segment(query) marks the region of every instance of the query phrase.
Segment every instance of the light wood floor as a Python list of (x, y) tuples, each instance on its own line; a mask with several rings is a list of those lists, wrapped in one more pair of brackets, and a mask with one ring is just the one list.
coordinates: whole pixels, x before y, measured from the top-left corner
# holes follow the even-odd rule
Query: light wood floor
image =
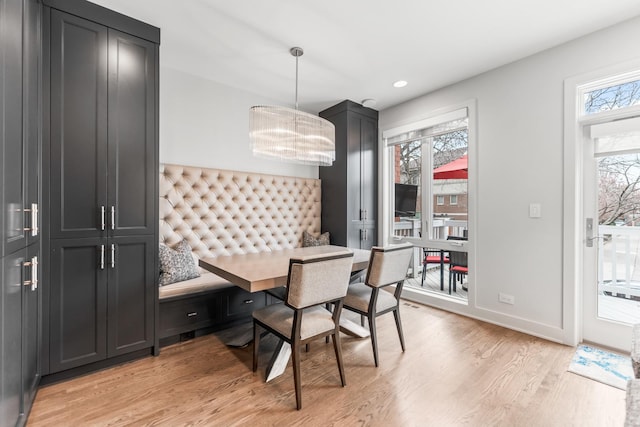
[(574, 349), (464, 317), (411, 303), (404, 303), (401, 310), (408, 351), (401, 353), (392, 315), (379, 318), (380, 367), (375, 369), (369, 341), (342, 336), (347, 386), (341, 389), (332, 346), (319, 341), (302, 358), (303, 410), (296, 411), (291, 367), (281, 377), (269, 383), (263, 382), (268, 348), (274, 341), (265, 338), (258, 374), (251, 373), (251, 346), (240, 349), (225, 347), (219, 335), (211, 335), (163, 348), (159, 357), (150, 357), (69, 381), (43, 387), (39, 391), (28, 422), (29, 426), (70, 426), (179, 425), (224, 426), (243, 425), (370, 426), (623, 426), (626, 392), (567, 372)]

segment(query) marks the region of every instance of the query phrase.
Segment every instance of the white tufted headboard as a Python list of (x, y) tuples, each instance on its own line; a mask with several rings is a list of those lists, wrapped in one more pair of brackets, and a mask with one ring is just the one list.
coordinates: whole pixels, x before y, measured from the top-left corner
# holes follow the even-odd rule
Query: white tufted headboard
[(298, 178), (166, 164), (160, 166), (159, 196), (160, 242), (172, 246), (185, 238), (198, 258), (245, 253), (254, 253), (301, 246), (303, 230), (317, 235), (320, 231), (321, 211), (321, 181), (317, 179)]

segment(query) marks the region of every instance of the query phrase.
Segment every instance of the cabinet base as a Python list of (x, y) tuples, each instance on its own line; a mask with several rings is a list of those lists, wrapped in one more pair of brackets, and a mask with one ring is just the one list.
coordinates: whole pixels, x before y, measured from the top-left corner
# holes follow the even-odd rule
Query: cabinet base
[(41, 378), (40, 385), (42, 386), (51, 384), (66, 380), (91, 373), (118, 365), (127, 362), (153, 355), (154, 348), (151, 347), (123, 355), (114, 357), (78, 367), (51, 374), (45, 375)]

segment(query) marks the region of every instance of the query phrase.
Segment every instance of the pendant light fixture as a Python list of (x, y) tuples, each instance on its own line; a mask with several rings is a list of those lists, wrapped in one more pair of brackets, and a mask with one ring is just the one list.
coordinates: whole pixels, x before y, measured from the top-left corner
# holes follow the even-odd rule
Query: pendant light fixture
[(260, 157), (273, 158), (289, 162), (321, 166), (330, 166), (335, 159), (335, 128), (332, 123), (315, 115), (304, 112), (298, 110), (298, 58), (303, 55), (303, 49), (299, 47), (292, 47), (290, 52), (296, 59), (295, 109), (276, 106), (254, 106), (250, 108), (249, 134), (253, 155)]

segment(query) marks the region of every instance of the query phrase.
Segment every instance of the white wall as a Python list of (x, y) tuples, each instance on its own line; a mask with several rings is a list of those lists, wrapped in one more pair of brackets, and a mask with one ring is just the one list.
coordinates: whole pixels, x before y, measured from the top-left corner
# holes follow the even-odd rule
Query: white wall
[[(570, 77), (634, 59), (640, 56), (637, 43), (640, 38), (640, 17), (488, 72), (381, 112), (380, 127), (382, 131), (421, 119), (431, 111), (471, 99), (477, 101), (477, 158), (471, 160), (477, 179), (476, 210), (477, 230), (470, 232), (475, 239), (472, 245), (475, 250), (474, 297), (467, 308), (430, 300), (435, 304), (502, 325), (559, 341), (564, 341), (563, 314), (563, 110), (564, 80)], [(542, 219), (528, 218), (528, 207), (531, 202), (542, 203)], [(499, 291), (515, 296), (515, 305), (506, 305), (498, 302)]]
[(313, 178), (318, 178), (318, 167), (287, 163), (253, 157), (250, 149), (248, 136), (249, 108), (254, 105), (277, 105), (279, 104), (254, 94), (223, 85), (163, 66), (161, 61), (160, 78), (160, 162), (224, 169)]

